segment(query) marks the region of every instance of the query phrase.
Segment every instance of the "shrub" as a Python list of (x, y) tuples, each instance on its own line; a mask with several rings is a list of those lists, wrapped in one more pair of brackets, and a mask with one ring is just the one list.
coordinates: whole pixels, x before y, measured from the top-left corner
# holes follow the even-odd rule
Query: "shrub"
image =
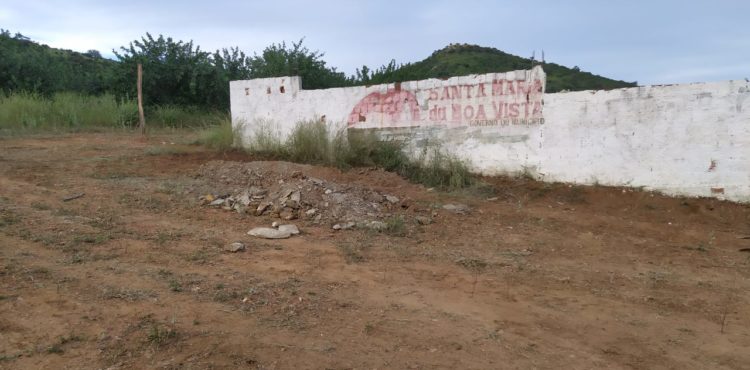
[(232, 123), (228, 116), (222, 119), (215, 125), (207, 129), (205, 129), (198, 140), (199, 143), (215, 150), (225, 152), (230, 150), (237, 146), (241, 146), (239, 141), (240, 137), (236, 134), (236, 130), (232, 127)]
[(288, 152), (289, 160), (302, 163), (323, 164), (331, 164), (336, 161), (332, 156), (332, 141), (326, 123), (322, 121), (304, 121), (297, 124), (286, 141), (286, 148)]
[(288, 159), (288, 154), (278, 131), (270, 121), (259, 120), (254, 123), (252, 130), (252, 134), (247, 142), (243, 143), (247, 150), (262, 157), (272, 159)]
[(426, 146), (415, 158), (411, 158), (404, 149), (404, 144), (394, 140), (383, 140), (373, 131), (343, 129), (335, 133), (330, 132), (329, 125), (322, 121), (304, 121), (297, 123), (289, 137), (284, 142), (268, 121), (257, 121), (252, 129), (253, 133), (245, 147), (252, 153), (268, 158), (304, 163), (333, 166), (344, 169), (353, 167), (376, 166), (397, 173), (413, 182), (451, 191), (474, 185), (474, 180), (465, 161), (447, 152), (439, 145), (434, 144)]

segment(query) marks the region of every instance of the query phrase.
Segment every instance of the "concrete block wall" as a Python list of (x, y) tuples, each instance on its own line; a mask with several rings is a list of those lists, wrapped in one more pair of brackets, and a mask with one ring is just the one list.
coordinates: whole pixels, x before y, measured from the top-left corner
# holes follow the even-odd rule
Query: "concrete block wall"
[(544, 94), (544, 73), (539, 66), (531, 70), (456, 77), (445, 80), (434, 79), (382, 85), (318, 90), (301, 90), (299, 77), (283, 77), (230, 82), (232, 123), (240, 128), (243, 136), (248, 137), (260, 126), (271, 127), (282, 137), (288, 134), (297, 122), (305, 120), (323, 120), (336, 128), (377, 129), (382, 135), (407, 139), (415, 150), (427, 142), (440, 142), (444, 148), (467, 160), (474, 171), (488, 175), (528, 173), (544, 181), (638, 187), (674, 195), (713, 197), (750, 203), (750, 83), (746, 80), (630, 88), (605, 91), (590, 91)]

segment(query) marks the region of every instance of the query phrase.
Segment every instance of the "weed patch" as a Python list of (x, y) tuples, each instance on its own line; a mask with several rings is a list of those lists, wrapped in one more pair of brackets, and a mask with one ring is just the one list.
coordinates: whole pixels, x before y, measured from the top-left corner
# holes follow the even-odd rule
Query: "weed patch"
[(344, 258), (347, 263), (358, 263), (365, 262), (366, 259), (364, 255), (362, 246), (347, 242), (342, 243), (338, 243), (337, 246)]
[[(305, 121), (297, 123), (288, 138), (284, 141), (270, 123), (262, 121), (253, 125), (253, 133), (244, 148), (256, 155), (268, 159), (285, 160), (300, 163), (331, 166), (343, 169), (355, 167), (373, 166), (397, 173), (413, 182), (450, 191), (456, 190), (472, 186), (475, 182), (466, 163), (453, 154), (448, 153), (438, 145), (427, 146), (413, 159), (406, 153), (403, 143), (391, 140), (381, 140), (375, 131), (351, 130), (341, 130), (333, 133), (328, 124), (322, 121)], [(227, 135), (232, 131), (228, 125)]]
[(391, 216), (384, 221), (386, 225), (383, 231), (388, 235), (397, 236), (402, 236), (406, 235), (406, 227), (404, 218), (401, 216)]
[(158, 347), (163, 345), (167, 343), (172, 339), (177, 337), (177, 330), (173, 327), (166, 327), (162, 325), (152, 324), (148, 332), (147, 337), (147, 341), (153, 345)]

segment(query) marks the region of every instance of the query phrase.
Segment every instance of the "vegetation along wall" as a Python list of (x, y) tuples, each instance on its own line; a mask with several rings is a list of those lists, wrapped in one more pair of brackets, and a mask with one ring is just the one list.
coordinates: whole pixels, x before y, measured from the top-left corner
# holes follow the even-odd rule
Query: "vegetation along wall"
[(300, 121), (321, 120), (339, 128), (376, 130), (387, 139), (406, 140), (415, 152), (428, 145), (439, 145), (466, 160), (475, 172), (490, 175), (523, 173), (544, 181), (638, 187), (674, 195), (707, 196), (750, 203), (750, 83), (746, 80), (643, 87), (545, 94), (545, 72), (538, 66), (528, 70), (377, 85), (302, 91), (299, 77), (269, 78), (230, 82), (232, 123), (246, 140), (262, 131), (283, 137)]

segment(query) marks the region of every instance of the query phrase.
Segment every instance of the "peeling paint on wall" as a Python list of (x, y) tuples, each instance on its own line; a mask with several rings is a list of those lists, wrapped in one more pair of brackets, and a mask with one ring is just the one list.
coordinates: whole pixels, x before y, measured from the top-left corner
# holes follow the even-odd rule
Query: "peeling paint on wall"
[(378, 130), (382, 135), (408, 141), (415, 149), (427, 142), (440, 142), (447, 149), (466, 159), (474, 171), (487, 175), (510, 174), (532, 171), (540, 180), (576, 183), (639, 187), (676, 195), (703, 196), (750, 202), (750, 111), (744, 106), (750, 96), (750, 82), (742, 80), (707, 83), (639, 87), (613, 90), (544, 94), (544, 73), (539, 67), (532, 70), (405, 82), (396, 84), (317, 90), (301, 90), (299, 77), (273, 78), (230, 82), (232, 119), (245, 136), (252, 136), (255, 122), (271, 122), (281, 135), (287, 135), (298, 121), (323, 118), (333, 127)]

